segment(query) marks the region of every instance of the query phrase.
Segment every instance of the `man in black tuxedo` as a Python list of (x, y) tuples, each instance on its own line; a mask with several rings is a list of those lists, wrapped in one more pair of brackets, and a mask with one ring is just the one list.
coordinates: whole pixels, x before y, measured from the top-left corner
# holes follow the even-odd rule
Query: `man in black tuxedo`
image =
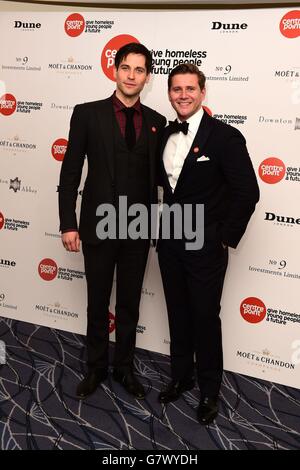
[[(156, 202), (157, 191), (156, 186), (156, 147), (165, 124), (165, 118), (153, 110), (141, 104), (139, 97), (144, 86), (149, 80), (152, 61), (151, 55), (147, 48), (141, 44), (131, 43), (120, 48), (116, 55), (114, 72), (116, 81), (116, 90), (112, 96), (103, 100), (76, 105), (71, 120), (68, 146), (61, 169), (59, 188), (59, 202), (60, 224), (63, 244), (68, 251), (79, 251), (81, 239), (84, 258), (88, 294), (87, 349), (87, 374), (77, 387), (77, 397), (82, 400), (95, 391), (99, 384), (108, 376), (109, 317), (109, 304), (115, 266), (117, 279), (116, 300), (116, 339), (113, 364), (113, 378), (124, 386), (127, 392), (139, 399), (144, 398), (146, 392), (133, 373), (133, 362), (141, 292), (143, 279), (149, 248), (149, 240), (116, 237), (112, 234), (108, 234), (108, 238), (99, 239), (99, 233), (95, 231), (100, 218), (96, 215), (97, 208), (107, 203), (116, 209), (117, 228), (122, 224), (121, 218), (125, 214), (118, 213), (120, 197), (127, 197), (127, 206), (138, 203), (149, 207), (152, 202)], [(83, 191), (79, 229), (78, 229), (75, 211), (78, 187), (80, 182), (85, 155), (88, 163), (88, 172)]]
[(245, 230), (259, 197), (259, 191), (255, 174), (248, 154), (244, 137), (238, 130), (211, 117), (201, 106), (205, 96), (205, 75), (193, 64), (181, 64), (171, 71), (168, 80), (169, 99), (177, 114), (177, 120), (166, 127), (163, 141), (160, 168), (160, 175), (164, 193), (164, 204), (170, 206), (177, 203), (183, 212), (189, 203), (192, 209), (190, 219), (184, 220), (195, 228), (200, 226), (195, 219), (202, 212), (195, 209), (201, 204), (204, 209), (204, 243), (202, 247), (195, 241), (194, 249), (190, 241), (188, 248), (186, 236), (176, 240), (174, 226), (173, 237), (166, 239), (162, 236), (158, 244), (158, 254), (167, 306), (171, 341), (171, 370), (172, 380), (159, 395), (159, 402), (166, 403), (174, 401), (185, 391), (192, 389), (194, 385), (194, 353), (196, 357), (196, 370), (201, 396), (197, 414), (200, 424), (208, 424), (217, 416), (218, 408), (217, 402), (223, 371), (220, 304), (224, 278), (228, 260), (228, 247), (236, 248)]

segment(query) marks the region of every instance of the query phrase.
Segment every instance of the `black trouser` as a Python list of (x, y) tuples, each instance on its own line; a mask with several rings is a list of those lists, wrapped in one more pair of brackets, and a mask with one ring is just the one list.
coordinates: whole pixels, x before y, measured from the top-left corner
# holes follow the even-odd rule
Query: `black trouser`
[(88, 367), (91, 370), (108, 366), (109, 324), (109, 305), (115, 266), (116, 268), (116, 307), (115, 312), (116, 340), (113, 364), (116, 369), (125, 372), (132, 368), (136, 337), (136, 328), (139, 316), (139, 306), (142, 286), (149, 248), (149, 240), (105, 240), (96, 245), (83, 243), (83, 249), (87, 286), (88, 298), (87, 345)]
[(196, 367), (199, 386), (203, 396), (217, 396), (222, 381), (223, 362), (220, 311), (220, 303), (223, 285), (228, 259), (228, 250), (222, 247), (220, 240), (208, 240), (200, 251), (186, 251), (183, 240), (161, 240), (159, 243), (158, 254), (167, 306), (171, 341), (171, 371), (173, 380), (190, 380), (194, 375), (194, 352), (196, 356)]

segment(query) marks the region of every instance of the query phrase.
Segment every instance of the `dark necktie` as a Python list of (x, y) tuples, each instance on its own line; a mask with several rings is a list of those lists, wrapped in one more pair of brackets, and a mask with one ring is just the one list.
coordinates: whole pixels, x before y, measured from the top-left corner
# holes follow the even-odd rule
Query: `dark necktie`
[(135, 109), (131, 107), (129, 108), (123, 108), (122, 110), (125, 114), (126, 118), (125, 135), (125, 139), (129, 150), (132, 150), (136, 142), (136, 135), (133, 117), (134, 117)]
[(182, 132), (187, 136), (189, 123), (185, 121), (181, 123), (180, 123), (176, 120), (174, 121), (169, 121), (169, 126), (170, 134)]

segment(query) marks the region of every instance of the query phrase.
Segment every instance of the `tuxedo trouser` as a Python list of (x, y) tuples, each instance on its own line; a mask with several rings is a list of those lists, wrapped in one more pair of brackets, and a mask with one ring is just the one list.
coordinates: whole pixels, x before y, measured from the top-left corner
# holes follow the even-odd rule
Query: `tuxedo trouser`
[(149, 248), (149, 240), (112, 240), (106, 239), (95, 245), (83, 243), (83, 249), (87, 287), (88, 304), (87, 309), (87, 364), (89, 370), (108, 367), (109, 361), (108, 353), (109, 339), (109, 307), (115, 268), (116, 266), (116, 296), (115, 319), (115, 344), (113, 364), (115, 369), (125, 373), (133, 367), (133, 362), (136, 337), (136, 331), (139, 315), (139, 306), (143, 280)]
[(224, 279), (228, 261), (228, 248), (224, 249), (219, 239), (206, 241), (201, 250), (186, 250), (184, 240), (160, 240), (158, 248), (159, 263), (161, 272), (167, 307), (170, 332), (171, 375), (173, 380), (191, 380), (194, 376), (194, 353), (196, 357), (196, 364), (197, 378), (202, 395), (212, 397), (217, 396), (221, 385), (223, 368), (222, 337), (221, 333), (220, 304)]

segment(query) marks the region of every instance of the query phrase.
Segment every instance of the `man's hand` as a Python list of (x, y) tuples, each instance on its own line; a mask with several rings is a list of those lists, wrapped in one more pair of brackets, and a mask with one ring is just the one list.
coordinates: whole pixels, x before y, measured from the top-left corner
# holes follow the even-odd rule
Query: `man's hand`
[(80, 246), (80, 242), (79, 233), (76, 231), (70, 231), (72, 232), (67, 232), (62, 234), (61, 239), (62, 237), (62, 242), (67, 251), (78, 252), (79, 252)]

